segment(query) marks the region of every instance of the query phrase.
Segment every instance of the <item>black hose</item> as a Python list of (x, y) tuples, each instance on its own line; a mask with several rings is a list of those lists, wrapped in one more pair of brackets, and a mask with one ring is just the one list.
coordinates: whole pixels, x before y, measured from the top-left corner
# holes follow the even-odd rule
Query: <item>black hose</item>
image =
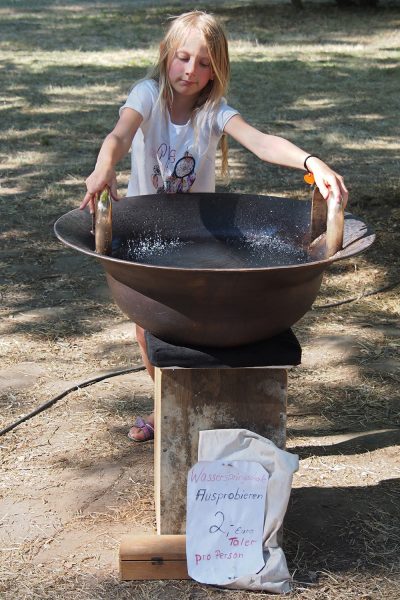
[(144, 365), (116, 371), (112, 371), (102, 375), (86, 380), (67, 389), (56, 397), (49, 400), (15, 422), (0, 430), (0, 436), (12, 430), (19, 425), (45, 410), (53, 405), (72, 391), (76, 391), (80, 389), (109, 378), (128, 373), (141, 371), (145, 369)]
[(324, 305), (318, 305), (312, 306), (312, 310), (316, 310), (334, 307), (359, 300), (365, 297), (371, 296), (379, 293), (385, 291), (387, 291), (399, 285), (400, 281), (395, 282), (387, 285), (377, 289), (369, 292), (363, 293), (357, 296), (332, 303), (322, 304)]

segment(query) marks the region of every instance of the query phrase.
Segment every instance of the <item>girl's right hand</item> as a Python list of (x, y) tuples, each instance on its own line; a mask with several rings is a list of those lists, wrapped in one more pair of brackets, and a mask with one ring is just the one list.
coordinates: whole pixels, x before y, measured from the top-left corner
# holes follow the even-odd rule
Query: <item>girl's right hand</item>
[(79, 209), (84, 209), (88, 204), (91, 213), (94, 213), (94, 209), (95, 195), (103, 191), (106, 185), (109, 187), (111, 195), (114, 200), (119, 200), (117, 189), (117, 183), (115, 170), (114, 166), (126, 155), (130, 148), (135, 134), (143, 119), (142, 115), (133, 109), (125, 108), (112, 132), (105, 139), (99, 153), (94, 171), (91, 174), (86, 180), (86, 185), (87, 191), (81, 204)]
[(104, 170), (96, 166), (96, 167), (89, 177), (85, 180), (87, 191), (79, 207), (82, 211), (88, 204), (89, 206), (90, 213), (94, 213), (94, 203), (96, 194), (102, 192), (107, 185), (110, 189), (111, 196), (115, 200), (119, 200), (117, 189), (117, 183), (116, 174), (114, 168)]

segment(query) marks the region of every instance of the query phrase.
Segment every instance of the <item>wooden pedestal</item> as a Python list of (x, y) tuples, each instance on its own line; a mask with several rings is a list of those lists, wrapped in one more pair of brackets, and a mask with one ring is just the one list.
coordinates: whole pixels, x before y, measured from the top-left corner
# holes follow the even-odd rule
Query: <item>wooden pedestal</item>
[(186, 484), (188, 471), (197, 461), (199, 431), (211, 429), (243, 428), (257, 433), (271, 440), (280, 448), (285, 448), (286, 429), (287, 369), (262, 367), (261, 368), (203, 369), (155, 368), (155, 502), (158, 534), (184, 534), (186, 522)]
[(270, 439), (280, 448), (285, 448), (286, 425), (287, 368), (262, 368), (203, 369), (155, 368), (155, 499), (158, 535), (126, 536), (120, 545), (120, 575), (123, 580), (135, 580), (188, 579), (185, 542), (186, 511), (186, 484), (188, 471), (197, 461), (199, 434), (200, 430), (235, 428), (247, 429)]

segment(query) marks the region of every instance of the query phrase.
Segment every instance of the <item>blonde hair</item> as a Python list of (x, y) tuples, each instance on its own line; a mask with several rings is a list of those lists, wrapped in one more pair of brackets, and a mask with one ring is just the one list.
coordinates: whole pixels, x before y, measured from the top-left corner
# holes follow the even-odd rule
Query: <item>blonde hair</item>
[[(176, 50), (187, 36), (190, 29), (197, 29), (203, 36), (207, 46), (211, 65), (214, 76), (202, 91), (193, 110), (192, 119), (193, 124), (200, 110), (213, 111), (217, 108), (220, 101), (227, 91), (230, 77), (230, 66), (227, 40), (223, 28), (213, 15), (202, 11), (194, 10), (173, 18), (163, 40), (160, 44), (159, 55), (157, 63), (148, 76), (158, 82), (159, 88), (159, 99), (164, 112), (171, 106), (173, 98), (173, 90), (168, 77), (169, 66)], [(222, 164), (221, 169), (222, 175), (226, 175), (228, 170), (228, 148), (227, 137), (223, 133), (220, 143), (222, 155)]]

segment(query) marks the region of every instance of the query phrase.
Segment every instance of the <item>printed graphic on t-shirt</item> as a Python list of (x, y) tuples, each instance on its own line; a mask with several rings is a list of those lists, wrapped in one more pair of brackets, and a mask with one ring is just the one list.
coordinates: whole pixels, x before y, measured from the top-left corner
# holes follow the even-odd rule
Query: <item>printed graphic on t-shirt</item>
[[(154, 187), (158, 193), (180, 193), (189, 192), (196, 178), (195, 168), (196, 162), (193, 156), (187, 151), (186, 151), (183, 157), (177, 160), (171, 174), (167, 174), (169, 169), (167, 168), (163, 179), (159, 163), (153, 166), (152, 181)], [(175, 151), (171, 149), (168, 153), (169, 162), (175, 162)], [(161, 145), (157, 154), (160, 158), (160, 150), (163, 151)]]

